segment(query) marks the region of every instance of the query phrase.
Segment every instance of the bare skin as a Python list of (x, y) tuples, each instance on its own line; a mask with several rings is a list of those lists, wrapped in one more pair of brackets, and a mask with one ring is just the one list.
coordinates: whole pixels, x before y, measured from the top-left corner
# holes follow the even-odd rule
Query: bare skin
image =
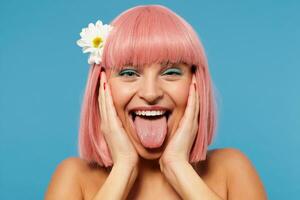
[[(247, 200), (260, 199), (268, 199), (261, 181), (254, 167), (249, 160), (243, 153), (236, 149), (230, 148), (224, 148), (222, 149), (216, 149), (208, 151), (207, 159), (199, 163), (197, 170), (199, 175), (208, 186), (224, 200), (235, 199)], [(90, 165), (85, 161), (79, 158), (74, 157), (70, 157), (61, 162), (53, 175), (44, 199), (50, 200), (63, 199), (79, 199), (92, 200), (106, 180), (110, 172), (101, 166)], [(181, 199), (178, 195), (165, 181), (163, 182), (161, 176), (154, 176), (146, 172), (144, 173), (140, 172), (139, 177), (134, 185), (127, 199), (155, 199), (159, 196), (165, 199)], [(146, 165), (149, 171), (153, 172), (149, 167), (151, 165)], [(150, 186), (146, 183), (152, 183)]]
[[(170, 118), (170, 131), (166, 146), (155, 153), (147, 150), (136, 140), (130, 129), (126, 124), (126, 109), (123, 105), (127, 104), (125, 96), (116, 96), (122, 92), (112, 94), (104, 73), (100, 83), (99, 104), (101, 115), (105, 122), (101, 128), (109, 147), (114, 165), (109, 172), (100, 167), (92, 167), (79, 158), (70, 158), (61, 163), (54, 174), (46, 195), (46, 199), (136, 199), (154, 199), (162, 196), (166, 199), (266, 199), (266, 195), (259, 177), (251, 163), (243, 153), (234, 149), (221, 149), (208, 152), (207, 159), (194, 165), (189, 164), (188, 157), (197, 129), (197, 118), (199, 111), (199, 100), (194, 87), (195, 79), (189, 71), (185, 71), (184, 75), (180, 77), (171, 77), (162, 76), (158, 65), (146, 70), (143, 77), (139, 79), (131, 79), (130, 88), (137, 88), (129, 91), (129, 87), (124, 89), (129, 99), (136, 103), (132, 96), (138, 97), (147, 102), (153, 102), (159, 99), (164, 99), (163, 104), (174, 108), (174, 114)], [(171, 86), (177, 83), (181, 87), (189, 88), (189, 95), (180, 99)], [(118, 86), (119, 91), (123, 79), (111, 79), (110, 84), (112, 88)], [(132, 85), (132, 81), (142, 81), (144, 88), (139, 90), (140, 82)], [(104, 90), (104, 83), (106, 83), (106, 90)]]
[[(162, 196), (165, 199), (175, 200), (176, 199), (182, 199), (178, 193), (174, 190), (160, 171), (157, 160), (153, 161), (143, 160), (139, 167), (144, 170), (139, 172), (139, 175), (134, 184), (127, 198), (128, 199), (160, 199)], [(225, 178), (226, 173), (222, 173), (221, 169), (216, 169), (212, 170), (213, 166), (207, 169), (208, 164), (213, 165), (206, 160), (206, 161), (199, 163), (197, 168), (199, 173), (205, 181), (222, 199), (227, 199), (226, 176)], [(98, 191), (97, 185), (101, 185), (103, 182), (103, 177), (107, 177), (108, 173), (104, 171), (98, 169), (93, 172), (86, 164), (85, 161), (77, 160), (87, 167), (87, 176), (82, 177), (83, 187), (85, 192), (84, 199), (92, 199)], [(94, 176), (92, 175), (98, 172), (100, 176)], [(211, 152), (209, 155), (211, 156)], [(214, 166), (215, 168), (218, 166)]]

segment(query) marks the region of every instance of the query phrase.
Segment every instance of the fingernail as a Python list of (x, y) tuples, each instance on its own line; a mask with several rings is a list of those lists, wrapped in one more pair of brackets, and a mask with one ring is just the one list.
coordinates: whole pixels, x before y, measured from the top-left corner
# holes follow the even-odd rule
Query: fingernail
[(104, 81), (104, 91), (105, 89), (105, 85), (106, 83)]

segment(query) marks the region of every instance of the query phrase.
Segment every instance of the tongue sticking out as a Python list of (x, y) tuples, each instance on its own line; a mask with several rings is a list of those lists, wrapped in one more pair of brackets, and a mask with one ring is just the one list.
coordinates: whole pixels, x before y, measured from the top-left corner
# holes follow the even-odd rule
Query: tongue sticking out
[(147, 148), (156, 148), (161, 146), (165, 138), (167, 131), (167, 121), (166, 116), (164, 116), (157, 118), (145, 118), (138, 116), (136, 116), (134, 123), (137, 134), (142, 144)]

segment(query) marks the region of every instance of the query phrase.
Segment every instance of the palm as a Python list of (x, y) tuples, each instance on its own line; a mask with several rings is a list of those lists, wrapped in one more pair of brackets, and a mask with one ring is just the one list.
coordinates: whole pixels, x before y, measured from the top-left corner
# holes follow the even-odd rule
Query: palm
[(184, 115), (181, 120), (178, 128), (174, 135), (170, 140), (164, 152), (159, 161), (165, 164), (176, 161), (189, 161), (189, 155), (198, 130), (198, 121), (199, 107), (198, 96), (195, 91), (194, 86), (191, 85), (190, 90), (189, 97)]

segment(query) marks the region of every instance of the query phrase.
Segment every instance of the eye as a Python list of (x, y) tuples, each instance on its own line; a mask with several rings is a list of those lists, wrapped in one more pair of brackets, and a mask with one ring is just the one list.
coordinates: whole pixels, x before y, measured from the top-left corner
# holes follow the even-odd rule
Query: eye
[(174, 68), (170, 68), (166, 70), (165, 71), (163, 74), (168, 75), (181, 75), (182, 74), (181, 69), (173, 67)]
[(119, 73), (119, 76), (130, 77), (134, 77), (132, 76), (137, 75), (136, 71), (132, 69), (123, 69), (125, 70), (121, 70)]

